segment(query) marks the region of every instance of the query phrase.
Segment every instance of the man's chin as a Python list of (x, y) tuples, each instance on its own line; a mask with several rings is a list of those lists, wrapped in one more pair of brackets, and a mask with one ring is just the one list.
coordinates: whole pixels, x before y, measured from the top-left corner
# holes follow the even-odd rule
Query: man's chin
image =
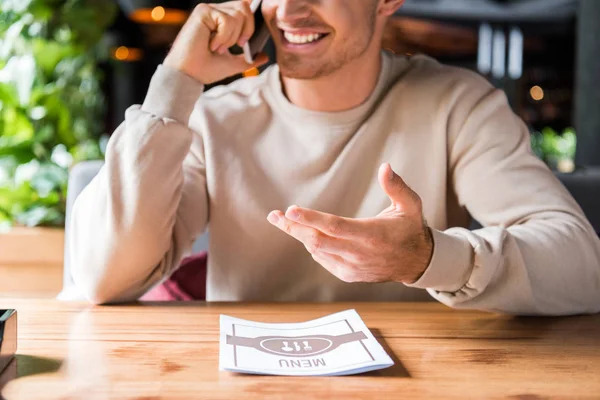
[(284, 69), (280, 69), (280, 73), (282, 77), (290, 79), (301, 80), (309, 80), (317, 78), (316, 74), (312, 73), (305, 72), (291, 71)]
[(296, 64), (292, 66), (285, 63), (279, 63), (279, 67), (281, 76), (289, 79), (304, 80), (312, 80), (323, 77), (329, 74), (327, 72), (328, 68), (325, 66), (304, 66)]

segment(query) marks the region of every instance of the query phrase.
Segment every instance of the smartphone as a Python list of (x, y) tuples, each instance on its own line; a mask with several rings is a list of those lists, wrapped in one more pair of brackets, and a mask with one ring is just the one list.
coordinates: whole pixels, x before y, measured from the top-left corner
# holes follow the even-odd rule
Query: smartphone
[(254, 33), (247, 43), (241, 48), (236, 45), (229, 49), (232, 54), (243, 54), (245, 59), (248, 64), (252, 64), (255, 58), (265, 47), (270, 37), (270, 33), (263, 17), (261, 10), (261, 6), (262, 0), (252, 0), (250, 7), (254, 16), (255, 28)]
[(16, 310), (10, 309), (0, 309), (0, 374), (10, 363), (17, 349), (17, 314)]

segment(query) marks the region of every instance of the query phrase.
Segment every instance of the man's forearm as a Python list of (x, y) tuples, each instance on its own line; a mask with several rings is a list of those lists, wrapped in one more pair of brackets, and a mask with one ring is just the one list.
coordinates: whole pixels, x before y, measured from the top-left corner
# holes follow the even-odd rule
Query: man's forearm
[(413, 286), (427, 289), (439, 301), (456, 308), (469, 308), (528, 315), (564, 315), (584, 313), (594, 313), (600, 311), (600, 242), (585, 220), (573, 215), (548, 212), (525, 223), (507, 228), (490, 227), (472, 232), (461, 228), (453, 228), (443, 233), (438, 232), (435, 236), (446, 244), (434, 249), (434, 258), (428, 270)]
[[(125, 121), (112, 136), (107, 151), (106, 162), (101, 171), (77, 199), (73, 211), (70, 237), (72, 272), (75, 282), (89, 299), (96, 303), (136, 299), (177, 265), (182, 256), (190, 247), (197, 229), (191, 232), (189, 226), (177, 220), (177, 215), (191, 215), (202, 224), (206, 224), (206, 203), (197, 202), (194, 210), (178, 211), (183, 195), (204, 199), (204, 177), (197, 161), (184, 162), (189, 156), (194, 134), (188, 129), (186, 112), (191, 112), (192, 106), (184, 102), (175, 110), (169, 109), (171, 102), (164, 103), (181, 82), (171, 76), (174, 72), (162, 70), (154, 77), (148, 96), (149, 100), (142, 107), (136, 106), (127, 111)], [(163, 88), (163, 93), (154, 93)]]

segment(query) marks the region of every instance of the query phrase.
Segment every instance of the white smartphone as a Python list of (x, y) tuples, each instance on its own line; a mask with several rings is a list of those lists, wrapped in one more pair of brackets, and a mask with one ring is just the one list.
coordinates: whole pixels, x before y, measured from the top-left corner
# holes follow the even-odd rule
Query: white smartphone
[(248, 64), (252, 64), (254, 62), (254, 58), (264, 49), (270, 37), (270, 33), (262, 15), (261, 6), (262, 0), (252, 0), (250, 7), (254, 16), (255, 28), (254, 33), (247, 43), (242, 48), (240, 52), (238, 49), (232, 49), (232, 53), (239, 54), (243, 52), (245, 60)]

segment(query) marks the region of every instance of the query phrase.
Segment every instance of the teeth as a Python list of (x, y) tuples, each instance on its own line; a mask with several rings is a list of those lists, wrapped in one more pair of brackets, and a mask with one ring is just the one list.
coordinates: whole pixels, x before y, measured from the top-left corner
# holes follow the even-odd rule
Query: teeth
[(289, 33), (284, 31), (284, 36), (289, 43), (300, 44), (304, 44), (313, 42), (317, 40), (322, 37), (322, 34), (315, 33), (306, 35), (300, 35)]

